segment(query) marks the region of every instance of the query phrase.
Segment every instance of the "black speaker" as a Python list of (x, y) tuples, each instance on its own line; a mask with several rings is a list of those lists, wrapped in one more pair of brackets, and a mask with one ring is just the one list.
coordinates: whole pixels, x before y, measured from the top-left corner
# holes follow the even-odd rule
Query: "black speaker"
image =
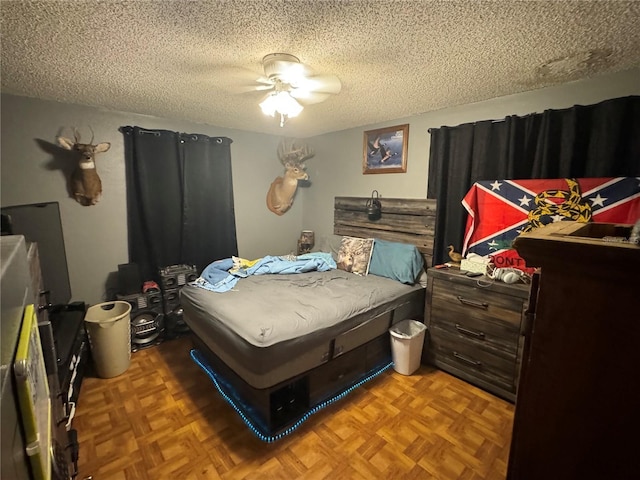
[(196, 265), (182, 265), (174, 265), (165, 267), (160, 269), (159, 272), (162, 289), (163, 291), (178, 288), (183, 286), (190, 282), (194, 281), (198, 278)]
[(165, 331), (164, 335), (168, 339), (176, 338), (181, 336), (190, 332), (190, 330), (184, 321), (183, 314), (183, 310), (180, 304), (180, 292), (181, 288), (168, 289), (163, 292), (163, 300), (165, 316)]
[(164, 313), (167, 315), (171, 313), (175, 308), (179, 306), (180, 302), (180, 288), (174, 288), (172, 289), (168, 289), (164, 290), (163, 295), (162, 293), (163, 299)]
[(148, 308), (159, 313), (163, 313), (163, 295), (159, 290), (154, 292), (148, 292), (145, 294), (147, 300)]
[(168, 339), (178, 338), (187, 334), (191, 331), (190, 330), (184, 319), (183, 311), (182, 307), (178, 305), (175, 309), (166, 315), (166, 327), (164, 335)]
[(187, 284), (196, 280), (198, 276), (196, 266), (181, 264), (164, 267), (159, 270), (160, 281), (162, 289), (164, 313), (165, 313), (165, 325), (164, 338), (171, 339), (190, 333), (190, 330), (184, 321), (182, 308), (180, 305), (180, 290)]
[(138, 265), (134, 263), (118, 264), (118, 279), (119, 295), (131, 295), (136, 294), (142, 290), (142, 283), (140, 271)]
[(131, 311), (130, 315), (131, 325), (131, 348), (132, 352), (161, 343), (163, 339), (162, 333), (165, 328), (165, 320), (163, 310), (162, 294), (159, 292), (148, 292), (146, 293), (137, 293), (129, 295), (118, 295), (117, 299), (131, 304)]

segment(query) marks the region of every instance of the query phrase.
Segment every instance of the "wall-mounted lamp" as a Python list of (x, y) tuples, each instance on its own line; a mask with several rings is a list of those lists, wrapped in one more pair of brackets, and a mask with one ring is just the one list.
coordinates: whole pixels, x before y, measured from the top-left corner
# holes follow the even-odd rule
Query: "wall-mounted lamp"
[(381, 219), (381, 204), (379, 200), (379, 193), (375, 190), (374, 190), (370, 199), (366, 202), (367, 211), (367, 215), (369, 220), (374, 221)]

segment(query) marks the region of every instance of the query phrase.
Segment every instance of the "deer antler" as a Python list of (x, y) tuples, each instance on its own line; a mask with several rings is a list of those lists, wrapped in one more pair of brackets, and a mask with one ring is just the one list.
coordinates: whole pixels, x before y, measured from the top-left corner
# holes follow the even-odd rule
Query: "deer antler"
[[(73, 132), (75, 143), (78, 144), (80, 143), (81, 137), (80, 131), (75, 127), (72, 128)], [(92, 145), (93, 143), (95, 134), (91, 126), (89, 125), (88, 127), (91, 132), (91, 139), (89, 143), (87, 144)]]
[(278, 157), (283, 165), (292, 164), (299, 164), (316, 155), (312, 148), (302, 141), (295, 139), (283, 138), (279, 144), (277, 150)]

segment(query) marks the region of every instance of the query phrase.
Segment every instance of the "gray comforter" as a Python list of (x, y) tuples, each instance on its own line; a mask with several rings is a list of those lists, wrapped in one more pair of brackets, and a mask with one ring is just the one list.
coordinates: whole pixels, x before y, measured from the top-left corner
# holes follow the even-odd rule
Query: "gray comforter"
[(225, 327), (234, 332), (252, 345), (264, 347), (330, 328), (345, 320), (370, 310), (420, 287), (406, 285), (390, 279), (373, 275), (363, 277), (336, 269), (324, 272), (314, 272), (286, 275), (271, 275), (251, 276), (240, 280), (233, 290), (223, 293), (215, 293), (193, 286), (186, 285), (181, 292), (182, 302), (187, 303), (200, 314), (201, 321), (223, 323)]

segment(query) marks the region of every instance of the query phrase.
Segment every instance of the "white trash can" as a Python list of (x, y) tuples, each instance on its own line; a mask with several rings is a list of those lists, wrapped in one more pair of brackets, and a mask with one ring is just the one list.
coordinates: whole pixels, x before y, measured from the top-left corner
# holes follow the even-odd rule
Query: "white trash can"
[(131, 353), (131, 334), (130, 317), (131, 307), (130, 303), (123, 301), (114, 301), (94, 305), (89, 308), (85, 316), (85, 321), (93, 360), (97, 375), (102, 378), (109, 378), (117, 376), (125, 372), (130, 365)]
[(425, 336), (427, 327), (419, 321), (408, 319), (400, 322), (391, 327), (389, 331), (391, 335), (391, 347), (392, 351), (393, 367), (396, 372), (405, 375), (410, 375), (416, 371), (420, 366)]

